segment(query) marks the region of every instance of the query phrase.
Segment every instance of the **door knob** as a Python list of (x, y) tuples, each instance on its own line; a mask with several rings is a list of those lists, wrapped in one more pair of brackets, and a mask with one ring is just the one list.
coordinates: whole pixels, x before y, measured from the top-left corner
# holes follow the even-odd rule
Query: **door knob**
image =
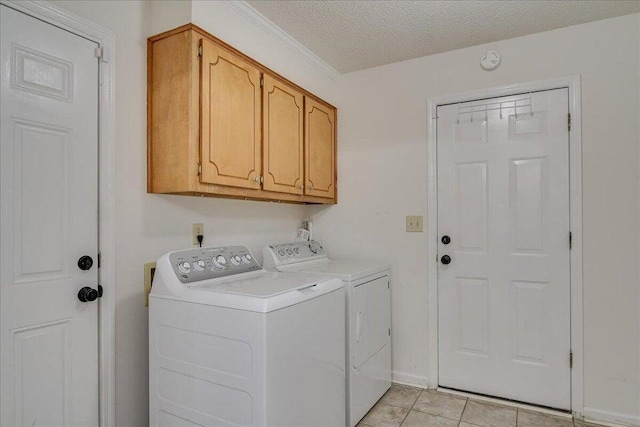
[(83, 255), (83, 256), (79, 258), (77, 266), (82, 270), (88, 270), (92, 267), (93, 263), (93, 259), (89, 256), (87, 255)]
[(446, 265), (450, 264), (451, 260), (451, 257), (448, 255), (443, 255), (441, 259), (441, 263)]
[(444, 235), (441, 239), (442, 243), (446, 245), (450, 243), (451, 242), (451, 238), (447, 235)]
[(95, 300), (99, 297), (101, 296), (101, 292), (90, 287), (86, 286), (81, 289), (78, 293), (78, 299), (82, 302), (90, 302)]

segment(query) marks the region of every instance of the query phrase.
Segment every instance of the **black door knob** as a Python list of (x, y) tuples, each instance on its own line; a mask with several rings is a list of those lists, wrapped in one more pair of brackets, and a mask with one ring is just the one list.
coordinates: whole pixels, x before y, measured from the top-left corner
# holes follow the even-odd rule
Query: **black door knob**
[(83, 287), (78, 293), (78, 299), (82, 302), (90, 302), (96, 300), (100, 295), (98, 291), (89, 287)]
[(441, 259), (441, 263), (446, 265), (450, 264), (451, 260), (451, 257), (448, 255), (443, 255)]
[(442, 243), (446, 245), (450, 243), (451, 241), (450, 237), (448, 235), (444, 235), (441, 239)]
[(82, 270), (88, 270), (92, 267), (93, 263), (93, 259), (89, 256), (87, 255), (83, 255), (85, 256), (80, 257), (78, 261), (78, 267)]

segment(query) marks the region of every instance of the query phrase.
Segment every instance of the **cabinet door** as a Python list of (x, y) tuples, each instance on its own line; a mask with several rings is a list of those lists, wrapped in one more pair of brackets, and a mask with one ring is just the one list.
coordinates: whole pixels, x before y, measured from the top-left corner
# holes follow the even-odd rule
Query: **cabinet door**
[(201, 178), (201, 182), (248, 188), (260, 189), (261, 161), (261, 93), (260, 82), (261, 74), (259, 70), (235, 55), (208, 40), (202, 39), (201, 73)]
[(335, 198), (335, 148), (335, 110), (308, 97), (305, 97), (305, 156), (306, 160), (305, 181), (305, 194), (315, 196), (331, 198)]
[(303, 194), (304, 187), (303, 182), (303, 152), (304, 148), (303, 139), (303, 95), (289, 86), (265, 73), (264, 77), (263, 106), (263, 132), (264, 154), (263, 158), (264, 190), (298, 194)]

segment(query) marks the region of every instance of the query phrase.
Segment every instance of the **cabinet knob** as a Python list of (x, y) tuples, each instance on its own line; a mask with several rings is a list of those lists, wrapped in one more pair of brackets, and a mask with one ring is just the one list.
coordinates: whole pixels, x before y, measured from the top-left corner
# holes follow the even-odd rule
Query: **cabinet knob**
[(300, 184), (302, 185), (299, 185), (299, 189), (302, 190), (304, 189), (304, 185)]
[(310, 190), (314, 190), (314, 186), (313, 185), (309, 185), (308, 189)]
[(253, 179), (254, 181), (254, 182), (258, 183), (262, 183), (263, 182), (263, 178), (262, 176), (258, 176)]

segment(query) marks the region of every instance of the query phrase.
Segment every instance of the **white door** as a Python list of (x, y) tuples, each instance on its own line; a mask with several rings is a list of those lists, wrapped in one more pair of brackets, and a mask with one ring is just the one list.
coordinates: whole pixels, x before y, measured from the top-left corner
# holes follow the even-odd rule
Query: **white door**
[(558, 89), (534, 93), (437, 107), (438, 215), (438, 246), (439, 382), (441, 386), (570, 410), (570, 266), (568, 89)]
[[(98, 425), (98, 301), (80, 302), (78, 293), (84, 286), (98, 291), (97, 234), (98, 61), (94, 54), (95, 43), (1, 5), (0, 10), (0, 67), (1, 72), (0, 153), (0, 295), (1, 343), (0, 358), (1, 426), (75, 425), (80, 426)], [(85, 255), (92, 258), (93, 266), (85, 271), (79, 268), (79, 259)], [(91, 299), (97, 295), (90, 291), (85, 297)]]

